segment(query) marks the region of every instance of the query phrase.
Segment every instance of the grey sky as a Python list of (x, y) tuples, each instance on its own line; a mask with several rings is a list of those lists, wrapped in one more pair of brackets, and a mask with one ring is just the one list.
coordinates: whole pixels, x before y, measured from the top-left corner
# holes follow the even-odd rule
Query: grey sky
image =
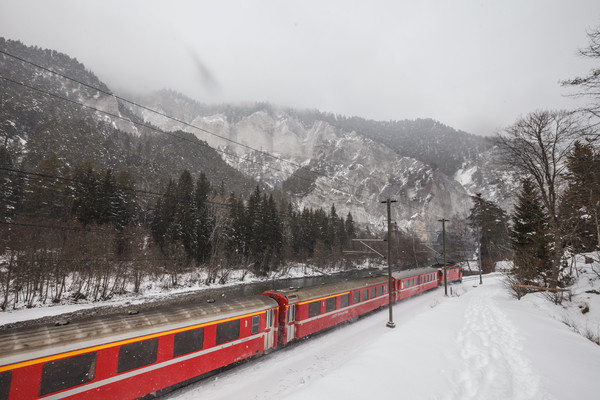
[(587, 73), (591, 64), (577, 56), (576, 50), (587, 45), (586, 29), (600, 25), (600, 0), (508, 0), (486, 1), (464, 0), (357, 1), (213, 0), (209, 1), (101, 0), (0, 0), (0, 36), (67, 53), (82, 62), (113, 88), (134, 91), (148, 91), (168, 87), (206, 103), (267, 101), (278, 105), (306, 108), (381, 120), (394, 120), (432, 117), (455, 128), (478, 134), (492, 134), (498, 129), (511, 124), (519, 117), (537, 109), (572, 108), (577, 104), (557, 82)]

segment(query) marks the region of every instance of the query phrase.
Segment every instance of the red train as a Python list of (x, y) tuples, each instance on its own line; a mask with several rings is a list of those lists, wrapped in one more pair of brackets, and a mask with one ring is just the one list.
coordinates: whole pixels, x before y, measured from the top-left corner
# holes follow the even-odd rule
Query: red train
[[(378, 276), (307, 288), (269, 291), (260, 295), (237, 300), (223, 300), (212, 303), (173, 307), (131, 315), (118, 315), (79, 321), (69, 325), (3, 330), (0, 334), (0, 400), (33, 399), (130, 399), (156, 396), (200, 378), (227, 365), (261, 354), (293, 341), (324, 330), (345, 321), (353, 320), (388, 303), (388, 276)], [(428, 267), (393, 274), (393, 297), (395, 301), (442, 285), (442, 269)], [(459, 280), (463, 277), (460, 267), (450, 265), (447, 269), (448, 280)]]

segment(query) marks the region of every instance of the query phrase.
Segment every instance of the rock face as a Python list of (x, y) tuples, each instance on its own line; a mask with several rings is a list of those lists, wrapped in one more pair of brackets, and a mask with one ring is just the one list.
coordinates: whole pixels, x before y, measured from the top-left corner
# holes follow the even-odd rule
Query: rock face
[[(385, 205), (380, 203), (389, 197), (397, 201), (392, 208), (392, 218), (399, 227), (412, 229), (425, 238), (429, 238), (432, 231), (440, 230), (438, 219), (456, 216), (464, 218), (472, 205), (470, 196), (479, 192), (505, 207), (510, 206), (507, 195), (513, 188), (512, 174), (507, 171), (499, 171), (494, 163), (494, 149), (490, 141), (485, 147), (480, 145), (482, 139), (478, 138), (469, 156), (461, 156), (462, 165), (451, 174), (442, 171), (437, 165), (409, 156), (411, 149), (377, 137), (372, 125), (378, 122), (358, 120), (363, 123), (371, 123), (366, 128), (369, 132), (348, 129), (348, 120), (337, 124), (337, 117), (316, 112), (308, 117), (291, 110), (278, 110), (268, 105), (211, 110), (172, 92), (160, 92), (145, 100), (149, 104), (167, 106), (166, 113), (188, 121), (189, 125), (181, 124), (144, 114), (144, 118), (163, 129), (188, 131), (220, 150), (228, 163), (246, 175), (275, 188), (282, 188), (292, 196), (298, 207), (319, 207), (327, 209), (334, 203), (339, 216), (351, 212), (355, 222), (369, 225), (371, 229), (378, 230), (385, 228)], [(417, 142), (422, 155), (423, 149), (444, 153), (438, 142), (452, 140), (442, 135), (455, 135), (469, 146), (470, 135), (446, 127), (448, 131), (429, 139), (428, 132), (418, 131), (413, 123), (408, 139), (412, 143)], [(387, 139), (394, 136), (388, 129)]]
[[(394, 222), (401, 228), (411, 228), (426, 239), (439, 228), (439, 218), (466, 217), (471, 206), (471, 195), (478, 193), (507, 209), (511, 207), (509, 195), (515, 191), (514, 174), (497, 166), (495, 149), (491, 140), (455, 130), (434, 120), (374, 121), (319, 112), (276, 108), (268, 104), (206, 106), (174, 92), (166, 90), (136, 99), (135, 103), (121, 101), (90, 71), (69, 56), (50, 50), (43, 50), (0, 38), (0, 48), (75, 79), (67, 80), (46, 70), (5, 57), (0, 59), (2, 74), (16, 82), (30, 82), (59, 97), (40, 100), (40, 93), (3, 80), (0, 87), (6, 100), (0, 112), (0, 131), (6, 144), (22, 149), (19, 162), (32, 169), (50, 148), (65, 162), (73, 164), (79, 154), (98, 164), (117, 169), (128, 167), (141, 176), (145, 174), (145, 188), (155, 188), (158, 175), (164, 182), (185, 168), (193, 172), (206, 171), (213, 182), (227, 181), (232, 188), (253, 189), (249, 178), (288, 193), (298, 207), (315, 207), (329, 209), (334, 203), (339, 216), (351, 212), (355, 222), (369, 225), (373, 231), (385, 228), (385, 207), (381, 202), (388, 198), (397, 200), (392, 209)], [(151, 125), (167, 132), (187, 131), (203, 141), (204, 149), (186, 147), (181, 140), (161, 136)]]

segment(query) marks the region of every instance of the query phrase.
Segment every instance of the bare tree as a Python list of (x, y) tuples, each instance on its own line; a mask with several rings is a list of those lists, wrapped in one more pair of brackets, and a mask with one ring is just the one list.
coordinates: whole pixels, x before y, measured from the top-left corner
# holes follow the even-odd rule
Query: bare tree
[(565, 185), (564, 175), (567, 157), (574, 143), (590, 135), (589, 128), (583, 127), (573, 113), (562, 111), (536, 111), (519, 120), (513, 125), (505, 129), (504, 134), (499, 135), (498, 141), (506, 163), (523, 174), (530, 177), (539, 191), (544, 205), (549, 214), (549, 227), (554, 251), (550, 284), (554, 288), (558, 283), (563, 246), (561, 238), (561, 217), (559, 213), (559, 196)]
[[(591, 102), (581, 110), (596, 118), (600, 118), (600, 67), (596, 66), (590, 70), (586, 76), (575, 78), (561, 82), (563, 86), (576, 88), (578, 91), (571, 96), (575, 97), (587, 97), (591, 98)], [(600, 61), (600, 26), (588, 31), (589, 46), (579, 50), (579, 54), (583, 57), (591, 60)]]

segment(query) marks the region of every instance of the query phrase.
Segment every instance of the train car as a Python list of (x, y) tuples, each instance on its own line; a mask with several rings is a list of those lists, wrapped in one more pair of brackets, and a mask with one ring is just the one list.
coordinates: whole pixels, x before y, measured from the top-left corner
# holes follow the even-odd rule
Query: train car
[(329, 328), (342, 322), (350, 320), (388, 304), (388, 276), (378, 276), (306, 288), (294, 288), (286, 290), (269, 291), (262, 294), (271, 297), (279, 303), (279, 344), (284, 345), (290, 342)]
[[(446, 263), (446, 274), (448, 283), (458, 282), (462, 282), (462, 268), (456, 264), (450, 263)], [(437, 264), (438, 270), (438, 275), (439, 285), (444, 285), (444, 272), (442, 264)]]
[(277, 343), (278, 302), (266, 296), (254, 296), (238, 300), (220, 300), (216, 302), (173, 307), (130, 315), (99, 317), (62, 326), (45, 326), (23, 329), (10, 329), (0, 332), (0, 400), (7, 400), (68, 398), (73, 399), (132, 399), (159, 393), (183, 382), (188, 382), (214, 370), (275, 348)]
[(430, 267), (425, 267), (416, 269), (397, 272), (393, 272), (392, 274), (394, 285), (394, 301), (400, 300), (431, 289), (439, 286), (437, 269)]

